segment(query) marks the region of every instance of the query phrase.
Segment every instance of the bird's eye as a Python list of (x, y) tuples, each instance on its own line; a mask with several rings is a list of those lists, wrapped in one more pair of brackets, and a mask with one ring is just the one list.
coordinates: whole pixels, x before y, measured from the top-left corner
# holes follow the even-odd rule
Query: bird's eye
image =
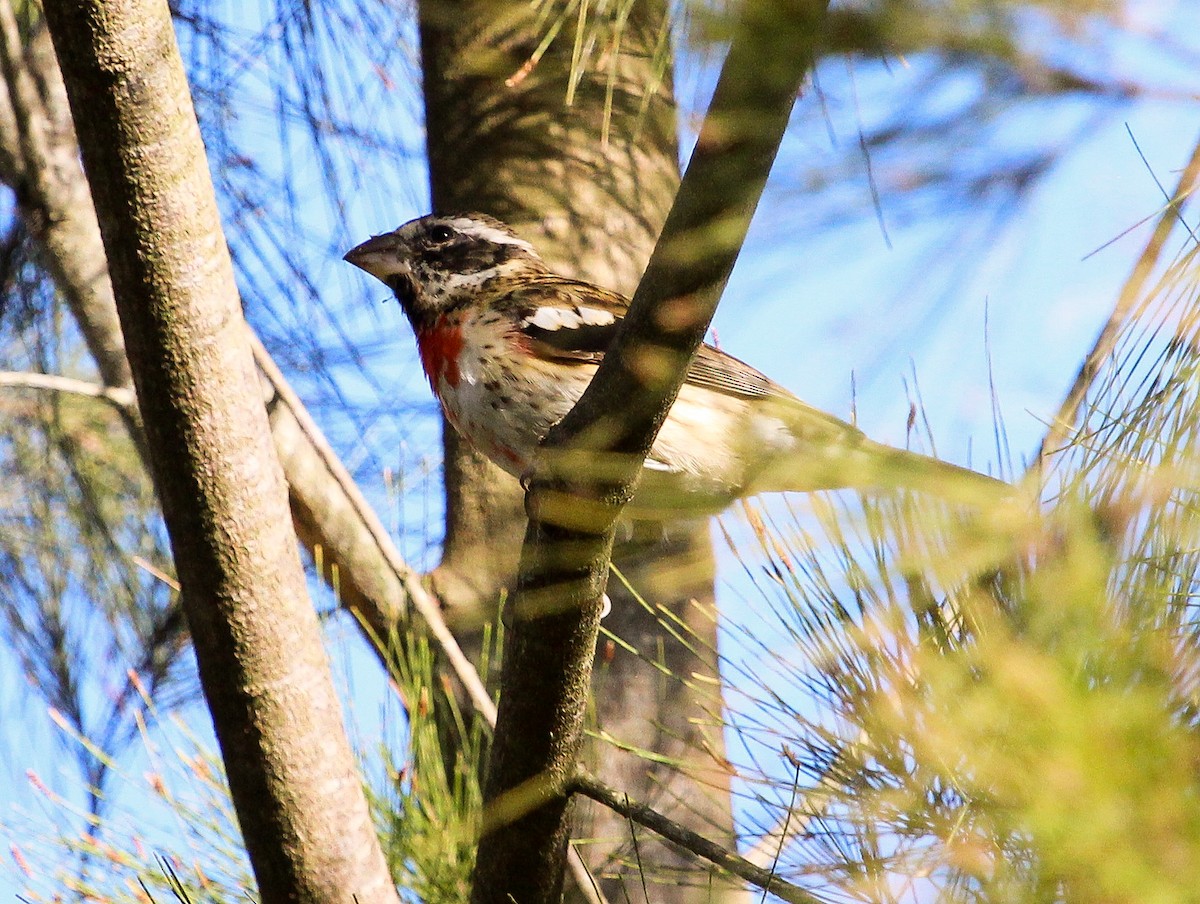
[(445, 243), (451, 240), (454, 235), (454, 231), (449, 227), (445, 225), (437, 225), (432, 228), (429, 233), (430, 240), (434, 243), (439, 244)]

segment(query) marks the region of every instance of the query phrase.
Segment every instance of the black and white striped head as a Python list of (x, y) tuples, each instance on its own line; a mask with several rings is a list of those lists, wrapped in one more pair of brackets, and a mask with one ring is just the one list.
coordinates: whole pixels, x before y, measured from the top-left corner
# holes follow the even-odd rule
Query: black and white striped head
[(424, 323), (455, 307), (470, 304), (479, 291), (498, 278), (519, 276), (523, 273), (546, 272), (545, 265), (530, 243), (517, 236), (507, 225), (487, 215), (472, 213), (460, 215), (429, 215), (410, 221), (392, 232), (373, 237), (347, 253), (344, 259), (379, 279), (393, 291), (415, 324)]

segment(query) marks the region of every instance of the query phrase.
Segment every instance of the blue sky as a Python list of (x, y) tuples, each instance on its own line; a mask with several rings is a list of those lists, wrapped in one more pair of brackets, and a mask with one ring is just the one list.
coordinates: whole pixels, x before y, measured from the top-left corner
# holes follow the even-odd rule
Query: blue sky
[[(986, 210), (959, 209), (940, 218), (908, 220), (888, 195), (880, 200), (891, 248), (872, 214), (865, 177), (850, 197), (858, 212), (817, 235), (794, 228), (806, 200), (781, 175), (772, 182), (714, 325), (722, 347), (757, 366), (813, 404), (848, 418), (854, 380), (858, 422), (876, 439), (904, 445), (908, 403), (904, 384), (915, 374), (942, 456), (986, 468), (993, 461), (991, 383), (1001, 406), (1014, 456), (1030, 455), (1104, 319), (1153, 224), (1143, 225), (1094, 255), (1087, 255), (1160, 209), (1162, 198), (1128, 137), (1132, 131), (1162, 183), (1172, 185), (1200, 130), (1193, 107), (1174, 99), (1132, 104), (1100, 121), (1049, 173), (1011, 218), (975, 246), (955, 248), (954, 237), (989, 221)], [(401, 548), (419, 564), (430, 565), (438, 536), (435, 474), (408, 475), (413, 492), (401, 499), (385, 491), (373, 465), (378, 449), (399, 469), (433, 461), (437, 446), (435, 416), (398, 306), (376, 304), (386, 294), (336, 259), (314, 257), (312, 275), (352, 333), (394, 342), (375, 375), (385, 393), (413, 400), (422, 416), (399, 431), (390, 420), (371, 425), (368, 437), (344, 449), (385, 511), (385, 521), (402, 532)], [(16, 807), (42, 826), (61, 818), (27, 782), (27, 769), (70, 798), (79, 800), (79, 781), (42, 704), (6, 658), (0, 661), (0, 713), (5, 753), (0, 778), (0, 823), (17, 826), (16, 844), (30, 844), (29, 824), (6, 817)], [(373, 752), (381, 723), (393, 739), (401, 729), (396, 707), (347, 625), (334, 627), (332, 648), (364, 751)], [(376, 196), (352, 200), (346, 234), (362, 238), (425, 212), (419, 160), (405, 179), (410, 189), (389, 199)], [(131, 819), (146, 818), (145, 830), (178, 840), (180, 830), (144, 790), (149, 754), (134, 748), (125, 764), (130, 784), (116, 789)], [(1010, 140), (1058, 126), (1071, 110), (1049, 105), (1012, 122)], [(738, 620), (739, 572), (725, 557), (722, 573), (727, 618)], [(816, 140), (792, 135), (780, 158), (784, 175)], [(0, 870), (0, 901), (10, 900), (21, 884), (10, 858)], [(186, 713), (200, 734), (208, 734), (203, 712), (194, 707)], [(683, 91), (702, 92), (703, 77), (685, 74)], [(369, 391), (350, 387), (348, 393), (370, 410)], [(1146, 57), (1115, 55), (1130, 68), (1148, 64)], [(842, 119), (839, 141), (854, 142), (854, 133)], [(969, 251), (973, 258), (966, 266), (951, 251)], [(67, 819), (63, 830), (78, 831), (78, 822)], [(956, 147), (951, 153), (968, 155), (978, 149)]]
[(772, 240), (772, 204), (765, 204), (715, 322), (723, 347), (746, 358), (810, 402), (846, 417), (850, 413), (851, 373), (856, 386), (859, 422), (874, 438), (903, 445), (908, 406), (903, 383), (916, 371), (941, 456), (963, 461), (970, 441), (976, 450), (975, 464), (984, 468), (992, 454), (988, 361), (1015, 455), (1031, 455), (1085, 353), (1109, 314), (1164, 202), (1128, 136), (1131, 129), (1163, 183), (1172, 186), (1200, 130), (1181, 126), (1178, 106), (1149, 103), (1115, 114), (1035, 189), (1017, 215), (988, 239), (975, 265), (945, 293), (931, 297), (923, 292), (919, 267), (930, 247), (946, 240), (944, 227), (934, 222), (889, 231), (893, 246), (888, 250), (875, 223), (866, 221), (792, 246)]

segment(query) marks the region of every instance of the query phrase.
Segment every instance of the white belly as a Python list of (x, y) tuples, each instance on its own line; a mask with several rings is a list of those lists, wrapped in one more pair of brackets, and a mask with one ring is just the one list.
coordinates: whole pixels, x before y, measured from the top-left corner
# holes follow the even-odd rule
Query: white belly
[[(519, 351), (497, 321), (481, 323), (464, 324), (464, 350), (458, 360), (458, 384), (450, 387), (442, 377), (438, 392), (447, 418), (463, 437), (504, 470), (521, 478), (529, 472), (539, 440), (569, 411), (595, 374), (595, 365), (541, 361)], [(720, 509), (750, 482), (754, 463), (795, 445), (795, 438), (780, 419), (762, 415), (748, 400), (685, 384), (653, 446), (635, 507), (644, 495), (650, 508)], [(472, 354), (471, 349), (488, 351)]]

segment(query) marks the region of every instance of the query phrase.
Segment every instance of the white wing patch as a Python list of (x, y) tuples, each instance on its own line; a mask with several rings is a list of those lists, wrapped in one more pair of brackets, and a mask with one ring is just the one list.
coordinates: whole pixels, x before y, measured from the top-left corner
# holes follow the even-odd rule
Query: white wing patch
[(524, 324), (548, 331), (563, 329), (574, 329), (586, 326), (606, 326), (614, 323), (616, 318), (611, 312), (601, 309), (579, 306), (569, 308), (541, 307), (533, 314), (524, 320)]

